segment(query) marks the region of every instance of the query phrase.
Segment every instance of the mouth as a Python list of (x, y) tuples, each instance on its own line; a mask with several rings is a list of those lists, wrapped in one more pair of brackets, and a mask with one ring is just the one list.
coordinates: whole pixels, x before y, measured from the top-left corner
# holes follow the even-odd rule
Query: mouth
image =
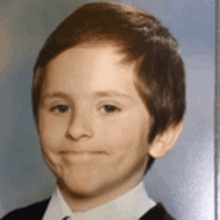
[(61, 153), (64, 158), (68, 161), (77, 162), (81, 162), (96, 161), (102, 158), (106, 153), (102, 151), (62, 151)]
[(90, 155), (97, 154), (103, 154), (106, 152), (102, 151), (78, 151), (72, 150), (74, 151), (62, 151), (59, 153), (64, 154), (69, 154), (84, 155), (89, 155), (92, 154)]

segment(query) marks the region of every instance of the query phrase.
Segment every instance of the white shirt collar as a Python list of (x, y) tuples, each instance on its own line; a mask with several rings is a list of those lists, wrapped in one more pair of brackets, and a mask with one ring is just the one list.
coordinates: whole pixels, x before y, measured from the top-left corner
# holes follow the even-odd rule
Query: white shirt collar
[(56, 189), (49, 203), (44, 216), (42, 220), (60, 220), (66, 216), (70, 216), (69, 220), (85, 220), (98, 219), (96, 220), (103, 219), (108, 220), (112, 219), (117, 220), (137, 220), (156, 204), (148, 195), (145, 189), (143, 180), (138, 185), (127, 193), (123, 195), (117, 199), (109, 203), (100, 206), (90, 210), (84, 213), (72, 213), (70, 209), (64, 200), (62, 196), (58, 187)]

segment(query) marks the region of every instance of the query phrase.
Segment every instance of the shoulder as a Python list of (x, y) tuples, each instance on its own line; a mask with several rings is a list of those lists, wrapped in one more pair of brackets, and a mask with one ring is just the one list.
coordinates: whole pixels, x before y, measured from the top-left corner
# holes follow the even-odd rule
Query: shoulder
[(44, 213), (49, 202), (50, 198), (47, 199), (39, 202), (38, 202), (22, 208), (17, 209), (11, 212), (4, 216), (1, 220), (15, 220), (20, 219), (24, 220), (29, 219), (35, 220), (39, 219), (38, 220), (42, 219)]
[(151, 209), (146, 213), (144, 213), (146, 214), (139, 219), (142, 220), (146, 220), (144, 219), (148, 220), (152, 219), (163, 220), (175, 220), (166, 210), (162, 204), (160, 203), (159, 203)]

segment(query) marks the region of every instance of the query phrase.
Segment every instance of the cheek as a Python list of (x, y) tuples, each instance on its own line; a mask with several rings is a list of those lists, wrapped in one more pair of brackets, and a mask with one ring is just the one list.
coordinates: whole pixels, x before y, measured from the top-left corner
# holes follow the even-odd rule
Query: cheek
[(58, 147), (62, 140), (65, 135), (67, 127), (67, 120), (54, 120), (49, 114), (43, 113), (41, 114), (39, 114), (39, 133), (41, 142), (44, 148), (54, 148)]
[[(140, 171), (145, 167), (148, 156), (148, 145), (143, 143), (145, 139), (145, 134), (142, 126), (139, 124), (132, 123), (128, 126), (124, 126), (124, 124), (120, 126), (119, 125), (115, 126), (109, 126), (102, 131), (102, 141), (103, 145), (109, 153), (110, 157), (103, 162), (103, 166), (104, 171), (110, 175), (117, 176), (121, 178), (127, 178), (127, 176)], [(105, 171), (106, 167), (108, 171)], [(118, 171), (115, 173), (116, 169)], [(132, 124), (135, 126), (130, 125)]]
[(121, 119), (116, 122), (109, 123), (105, 128), (106, 129), (100, 129), (100, 134), (99, 134), (101, 142), (105, 144), (106, 148), (113, 153), (120, 157), (129, 155), (131, 157), (138, 154), (143, 151), (146, 150), (146, 146), (144, 149), (142, 144), (145, 140), (146, 133), (146, 129), (144, 129), (144, 126), (142, 121), (137, 119), (128, 119), (124, 120)]

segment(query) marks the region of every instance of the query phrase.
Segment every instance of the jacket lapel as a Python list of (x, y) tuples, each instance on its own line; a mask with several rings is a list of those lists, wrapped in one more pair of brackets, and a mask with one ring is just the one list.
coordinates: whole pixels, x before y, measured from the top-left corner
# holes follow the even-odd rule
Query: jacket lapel
[(152, 220), (150, 219), (155, 220), (176, 220), (170, 216), (166, 211), (162, 204), (160, 203), (159, 203), (151, 209), (140, 218), (139, 220)]

